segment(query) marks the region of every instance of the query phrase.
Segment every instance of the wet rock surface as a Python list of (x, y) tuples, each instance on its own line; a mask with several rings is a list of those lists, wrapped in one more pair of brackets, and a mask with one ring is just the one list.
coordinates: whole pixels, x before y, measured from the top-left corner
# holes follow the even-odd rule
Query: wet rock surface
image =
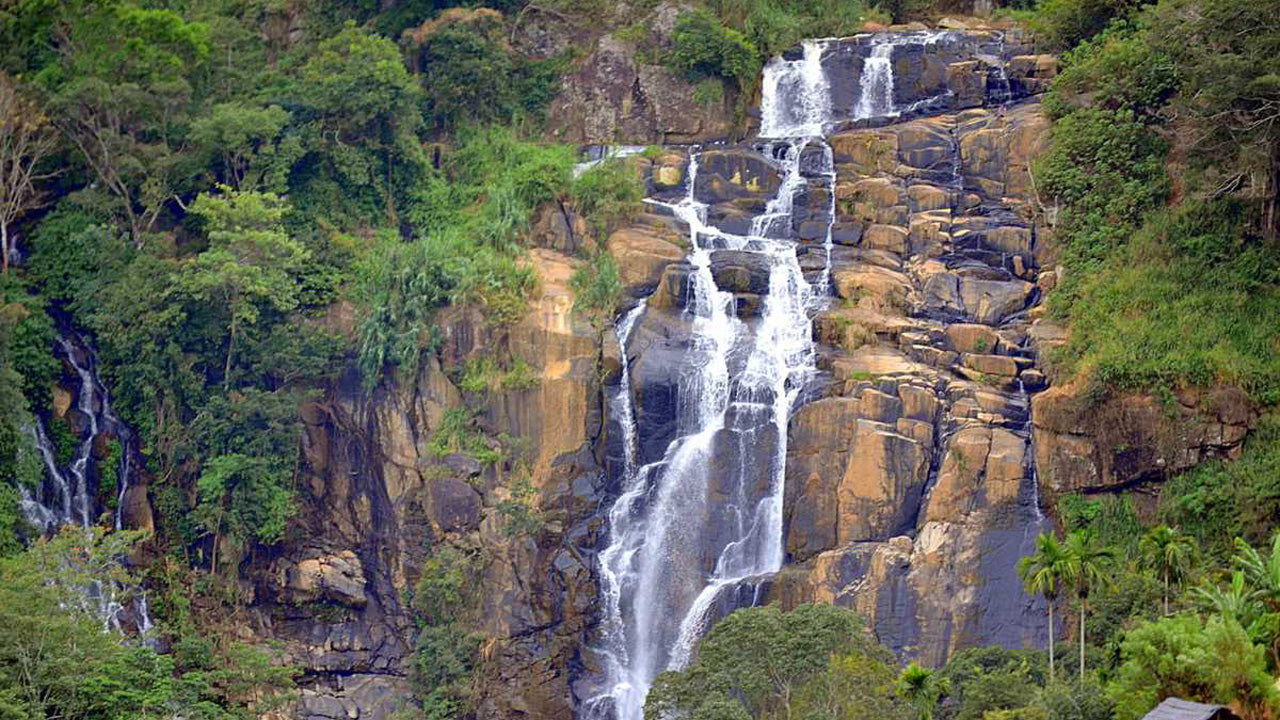
[(1026, 311), (1039, 300), (1036, 232), (1024, 170), (1041, 146), (1047, 122), (1034, 100), (836, 133), (832, 138), (838, 227), (857, 227), (850, 250), (833, 253), (831, 275), (835, 302), (815, 319), (815, 338), (822, 343), (818, 366), (825, 371), (820, 398), (795, 412), (789, 427), (786, 506), (788, 564), (771, 585), (771, 596), (788, 604), (828, 601), (856, 608), (869, 617), (880, 639), (905, 657), (936, 665), (960, 648), (991, 643), (1015, 647), (1043, 645), (1042, 608), (1023, 593), (1014, 568), (1036, 534), (1049, 526), (1039, 511), (1033, 460), (1031, 400), (1024, 374), (1041, 387)]

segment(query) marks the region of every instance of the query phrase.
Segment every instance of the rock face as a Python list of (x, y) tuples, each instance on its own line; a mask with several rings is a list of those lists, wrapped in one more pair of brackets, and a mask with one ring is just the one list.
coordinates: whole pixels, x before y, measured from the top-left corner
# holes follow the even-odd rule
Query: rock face
[[(283, 661), (303, 667), (301, 699), (291, 718), (388, 718), (409, 701), (416, 629), (408, 602), (430, 549), (447, 543), (483, 560), (474, 590), (477, 606), (463, 619), (484, 638), (482, 717), (571, 718), (570, 671), (597, 593), (582, 549), (594, 544), (589, 519), (603, 490), (601, 471), (593, 450), (601, 433), (598, 336), (573, 311), (568, 281), (577, 261), (551, 249), (534, 249), (530, 260), (540, 276), (540, 294), (523, 319), (503, 333), (485, 326), (474, 313), (451, 309), (440, 317), (446, 339), (441, 354), (425, 356), (416, 377), (386, 383), (366, 394), (351, 376), (302, 411), (305, 426), (298, 523), (277, 555), (244, 571), (253, 589), (253, 638), (281, 641)], [(468, 455), (435, 455), (430, 444), (450, 414), (471, 407), (488, 436), (517, 438), (524, 451), (518, 470), (532, 486), (531, 508), (541, 518), (540, 529), (525, 535), (505, 533), (498, 504), (509, 498), (514, 466), (483, 465)], [(536, 381), (520, 390), (463, 394), (443, 369), (500, 349), (527, 363)], [(564, 241), (565, 233), (550, 233), (548, 243)]]
[[(793, 205), (777, 235), (792, 239), (804, 278), (833, 297), (812, 321), (818, 368), (786, 426), (782, 571), (716, 600), (710, 617), (752, 600), (837, 603), (868, 616), (878, 637), (903, 657), (936, 666), (959, 648), (982, 644), (1038, 647), (1046, 642), (1042, 606), (1024, 594), (1014, 566), (1047, 524), (1036, 473), (1047, 494), (1116, 488), (1165, 475), (1208, 457), (1233, 457), (1257, 413), (1231, 390), (1181, 394), (1167, 401), (1132, 395), (1089, 406), (1081, 389), (1050, 386), (1038, 358), (1067, 339), (1036, 307), (1061, 274), (1042, 265), (1041, 231), (1034, 219), (1028, 166), (1046, 142), (1048, 126), (1036, 99), (1058, 67), (1052, 57), (1027, 55), (1018, 37), (961, 29), (925, 34), (888, 54), (899, 117), (841, 120), (824, 146), (805, 147), (795, 178), (783, 176), (776, 141), (759, 141), (701, 151), (693, 188), (690, 152), (672, 148), (648, 164), (649, 192), (672, 203), (688, 193), (706, 204), (706, 223), (726, 233), (746, 234), (780, 189), (794, 183)], [(304, 409), (299, 520), (280, 549), (243, 567), (254, 637), (281, 641), (283, 660), (303, 668), (301, 701), (291, 716), (307, 719), (389, 719), (409, 698), (416, 628), (408, 600), (432, 548), (447, 544), (484, 560), (475, 579), (476, 606), (466, 622), (483, 637), (480, 718), (573, 718), (600, 669), (601, 580), (597, 561), (623, 461), (619, 419), (606, 414), (626, 352), (641, 464), (660, 461), (673, 439), (699, 356), (688, 316), (693, 273), (708, 271), (718, 290), (733, 293), (733, 313), (757, 333), (763, 305), (776, 296), (757, 254), (713, 244), (705, 270), (688, 262), (689, 229), (658, 204), (611, 233), (602, 246), (616, 261), (629, 303), (644, 298), (648, 307), (621, 352), (613, 335), (599, 336), (573, 309), (574, 254), (596, 249), (583, 223), (566, 207), (548, 204), (535, 217), (530, 261), (540, 276), (540, 295), (516, 325), (497, 330), (463, 307), (441, 311), (442, 346), (424, 357), (417, 374), (364, 392), (353, 372)], [(700, 106), (686, 81), (636, 60), (635, 47), (606, 35), (569, 77), (550, 114), (553, 135), (568, 142), (676, 142), (730, 135), (729, 106)], [(828, 42), (820, 61), (831, 78), (834, 116), (856, 116), (860, 76), (873, 52), (871, 35)], [(520, 448), (519, 458), (488, 465), (465, 453), (436, 454), (431, 442), (466, 408), (486, 435)], [(507, 390), (464, 392), (454, 380), (467, 360), (508, 355), (524, 362), (535, 380)], [(507, 533), (503, 512), (517, 480), (526, 480), (537, 530)], [(555, 55), (554, 15), (541, 14), (519, 37), (527, 53)], [(682, 7), (666, 2), (653, 12), (668, 31)], [(725, 433), (752, 419), (744, 409), (727, 415)], [(718, 474), (741, 457), (716, 457), (708, 472)], [(760, 443), (778, 443), (780, 431), (760, 426)], [(350, 328), (349, 308), (328, 320)], [(729, 504), (716, 495), (712, 516)]]
[[(857, 229), (833, 250), (831, 277), (838, 304), (815, 319), (815, 338), (823, 343), (819, 365), (827, 374), (818, 399), (797, 410), (790, 423), (786, 479), (786, 546), (789, 562), (772, 584), (771, 595), (787, 604), (829, 602), (855, 607), (869, 617), (879, 638), (906, 658), (937, 665), (959, 648), (992, 643), (1015, 647), (1044, 644), (1043, 609), (1023, 593), (1014, 566), (1047, 523), (1039, 512), (1031, 440), (1031, 401), (1022, 378), (1036, 372), (1025, 310), (1037, 301), (1037, 229), (1031, 219), (1025, 167), (1039, 150), (1048, 125), (1035, 101), (1005, 107), (968, 110), (874, 128), (848, 130), (830, 138), (835, 162), (836, 227)], [(922, 78), (944, 82), (947, 74), (924, 67)], [(810, 195), (811, 212), (824, 200)]]
[(725, 97), (710, 103), (698, 99), (695, 86), (666, 66), (645, 64), (638, 59), (636, 46), (608, 34), (599, 39), (597, 46), (562, 82), (561, 90), (548, 110), (548, 131), (555, 140), (580, 144), (645, 143), (682, 143), (730, 136), (732, 129), (732, 102)]
[(1162, 401), (1153, 395), (1131, 394), (1093, 402), (1076, 387), (1053, 387), (1035, 397), (1034, 405), (1036, 460), (1044, 485), (1053, 492), (1117, 490), (1143, 481), (1160, 480), (1210, 458), (1238, 458), (1244, 439), (1257, 420), (1257, 412), (1243, 391), (1226, 387), (1203, 391), (1188, 390)]

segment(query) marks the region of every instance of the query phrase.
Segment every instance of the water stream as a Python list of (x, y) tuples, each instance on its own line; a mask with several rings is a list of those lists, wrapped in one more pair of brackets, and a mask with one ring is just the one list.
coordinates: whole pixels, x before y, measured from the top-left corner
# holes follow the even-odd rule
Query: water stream
[[(783, 497), (788, 423), (816, 369), (811, 317), (826, 305), (830, 296), (836, 180), (835, 157), (827, 136), (848, 121), (878, 122), (896, 118), (950, 95), (936, 95), (900, 105), (895, 100), (894, 58), (904, 44), (931, 46), (952, 37), (946, 32), (878, 34), (856, 38), (858, 66), (849, 61), (850, 43), (844, 42), (841, 57), (829, 57), (841, 40), (806, 40), (797, 51), (771, 60), (763, 70), (759, 136), (750, 147), (779, 174), (778, 188), (740, 235), (715, 227), (697, 191), (704, 150), (690, 149), (684, 196), (675, 202), (646, 201), (687, 226), (690, 250), (682, 270), (686, 288), (677, 308), (643, 302), (624, 313), (615, 326), (621, 354), (621, 379), (608, 407), (621, 437), (622, 458), (618, 497), (608, 512), (607, 536), (599, 560), (603, 616), (600, 637), (593, 649), (602, 675), (582, 706), (582, 716), (594, 720), (642, 720), (645, 697), (661, 671), (685, 668), (710, 625), (732, 609), (758, 602), (761, 582), (783, 567)], [(663, 435), (665, 447), (649, 442), (660, 430), (646, 427), (634, 375), (653, 379), (637, 369), (636, 359), (654, 342), (677, 344), (683, 357), (673, 370), (675, 433)], [(734, 294), (716, 285), (717, 263), (727, 258), (769, 276), (757, 313), (739, 309)], [(828, 60), (840, 67), (861, 67), (853, 100), (836, 110)], [(797, 255), (819, 248), (825, 257), (820, 273), (813, 262), (806, 277)], [(808, 234), (804, 249), (796, 226), (817, 218), (826, 224), (824, 235)], [(827, 192), (824, 210), (814, 211), (806, 193)], [(804, 215), (797, 214), (797, 198), (804, 198)], [(951, 185), (960, 186), (957, 168)]]
[[(37, 416), (28, 431), (45, 468), (43, 482), (33, 490), (23, 487), (21, 506), (27, 522), (43, 534), (51, 534), (66, 526), (76, 526), (87, 530), (98, 520), (98, 496), (107, 489), (101, 487), (103, 460), (95, 461), (94, 453), (105, 439), (112, 439), (120, 446), (118, 465), (114, 468), (117, 486), (112, 492), (116, 505), (110, 524), (115, 531), (123, 530), (126, 495), (133, 472), (132, 459), (137, 450), (134, 432), (114, 412), (106, 387), (99, 378), (96, 354), (84, 339), (71, 329), (61, 327), (57, 339), (58, 356), (66, 361), (77, 381), (73, 391), (77, 419), (76, 446), (69, 463), (61, 464), (57, 445), (50, 436), (44, 419)], [(121, 630), (121, 615), (128, 609), (118, 599), (118, 589), (107, 583), (95, 582), (84, 591), (84, 605), (101, 619), (105, 629)], [(144, 595), (138, 594), (131, 609), (139, 634), (145, 634), (152, 626)]]

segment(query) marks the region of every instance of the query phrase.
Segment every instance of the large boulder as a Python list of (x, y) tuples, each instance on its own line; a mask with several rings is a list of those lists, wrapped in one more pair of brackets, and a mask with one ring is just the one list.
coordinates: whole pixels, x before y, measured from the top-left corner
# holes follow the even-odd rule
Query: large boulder
[(1210, 458), (1234, 458), (1242, 451), (1242, 441), (1256, 421), (1258, 413), (1244, 392), (1227, 386), (1204, 391), (1185, 391), (1166, 402), (1148, 394), (1130, 393), (1095, 402), (1082, 388), (1070, 385), (1056, 386), (1036, 395), (1032, 405), (1036, 444), (1036, 461), (1043, 483), (1054, 492), (1092, 491), (1119, 488), (1141, 481), (1161, 480)]

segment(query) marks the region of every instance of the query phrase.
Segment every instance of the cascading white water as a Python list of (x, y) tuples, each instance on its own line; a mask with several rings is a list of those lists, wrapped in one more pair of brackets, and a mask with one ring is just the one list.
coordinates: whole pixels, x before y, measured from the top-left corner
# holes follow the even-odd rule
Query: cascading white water
[[(807, 182), (800, 169), (803, 151), (812, 141), (823, 145), (824, 170), (834, 191), (829, 149), (821, 138), (829, 123), (828, 95), (821, 65), (822, 42), (809, 41), (800, 61), (773, 60), (765, 70), (762, 134), (799, 139), (775, 143), (783, 181), (745, 236), (724, 232), (706, 223), (706, 206), (697, 200), (698, 152), (691, 152), (685, 199), (665, 206), (690, 228), (689, 289), (684, 313), (690, 329), (689, 353), (695, 358), (678, 381), (677, 421), (680, 429), (661, 458), (639, 467), (636, 457), (637, 436), (626, 345), (645, 309), (637, 306), (619, 321), (617, 332), (622, 349), (622, 382), (611, 406), (622, 432), (625, 481), (610, 514), (609, 545), (599, 554), (605, 614), (601, 652), (606, 678), (605, 691), (585, 704), (587, 717), (641, 720), (646, 693), (660, 671), (686, 666), (723, 594), (751, 579), (775, 573), (782, 565), (783, 488), (789, 414), (815, 365), (809, 315), (817, 299), (801, 270), (791, 232), (794, 199)], [(734, 295), (717, 288), (712, 271), (713, 253), (726, 250), (751, 253), (768, 264), (768, 289), (758, 321), (745, 322), (734, 314)], [(809, 99), (798, 105), (783, 101), (783, 85)], [(708, 572), (701, 572), (708, 550), (714, 558)], [(822, 282), (829, 276), (830, 232), (827, 228), (828, 263)]]
[(873, 43), (870, 55), (865, 59), (860, 79), (859, 99), (855, 112), (855, 119), (867, 119), (894, 115), (894, 81), (892, 63), (892, 56), (895, 46), (892, 41)]
[[(792, 58), (775, 57), (764, 67), (759, 149), (781, 172), (780, 188), (741, 236), (708, 224), (709, 208), (697, 199), (700, 152), (690, 152), (685, 198), (672, 204), (649, 200), (687, 224), (691, 250), (686, 260), (681, 351), (686, 354), (674, 389), (676, 430), (666, 447), (650, 447), (632, 389), (632, 372), (640, 373), (627, 350), (637, 341), (677, 343), (661, 323), (652, 328), (644, 321), (651, 309), (641, 303), (617, 322), (623, 376), (609, 406), (622, 440), (622, 476), (618, 496), (610, 511), (606, 546), (599, 555), (603, 622), (596, 652), (604, 679), (598, 693), (584, 702), (583, 716), (595, 720), (642, 720), (644, 700), (659, 672), (687, 666), (710, 623), (732, 608), (754, 601), (746, 592), (783, 564), (783, 492), (788, 420), (815, 365), (810, 315), (824, 305), (830, 290), (836, 181), (835, 153), (825, 137), (844, 121), (888, 118), (935, 107), (949, 96), (945, 92), (896, 105), (893, 56), (903, 45), (931, 45), (952, 38), (949, 31), (877, 34), (858, 39), (858, 53), (865, 52), (856, 93), (843, 93), (838, 117), (824, 59), (847, 68), (849, 45), (832, 40), (807, 40)], [(757, 272), (767, 267), (768, 283), (758, 318), (738, 317), (733, 295), (716, 286), (717, 254), (725, 251)], [(810, 286), (797, 259), (798, 233), (811, 242), (821, 238), (826, 260)], [(798, 228), (821, 217), (826, 222), (825, 237)], [(825, 209), (806, 193), (826, 191)]]
[[(134, 448), (132, 431), (114, 414), (108, 393), (96, 374), (96, 358), (89, 347), (65, 332), (58, 335), (57, 342), (78, 380), (76, 391), (77, 411), (87, 425), (72, 457), (65, 469), (60, 467), (56, 448), (39, 417), (29, 429), (36, 450), (43, 462), (46, 478), (34, 494), (23, 487), (21, 506), (27, 521), (43, 533), (51, 533), (68, 524), (89, 529), (95, 518), (95, 490), (91, 475), (93, 452), (104, 432), (114, 435), (122, 448), (116, 474), (118, 486), (116, 495), (117, 505), (113, 525), (116, 530), (123, 529), (123, 506), (132, 468), (130, 462)], [(117, 589), (113, 584), (94, 581), (81, 598), (87, 609), (91, 603), (106, 629), (119, 631), (121, 626), (119, 617), (126, 607), (117, 599)], [(152, 628), (144, 595), (137, 595), (134, 611), (140, 636)]]
[(802, 45), (802, 59), (789, 61), (780, 56), (772, 59), (764, 68), (761, 103), (761, 137), (805, 137), (820, 136), (825, 133), (825, 126), (830, 120), (830, 97), (828, 81), (821, 62), (826, 43), (821, 40), (806, 40)]

